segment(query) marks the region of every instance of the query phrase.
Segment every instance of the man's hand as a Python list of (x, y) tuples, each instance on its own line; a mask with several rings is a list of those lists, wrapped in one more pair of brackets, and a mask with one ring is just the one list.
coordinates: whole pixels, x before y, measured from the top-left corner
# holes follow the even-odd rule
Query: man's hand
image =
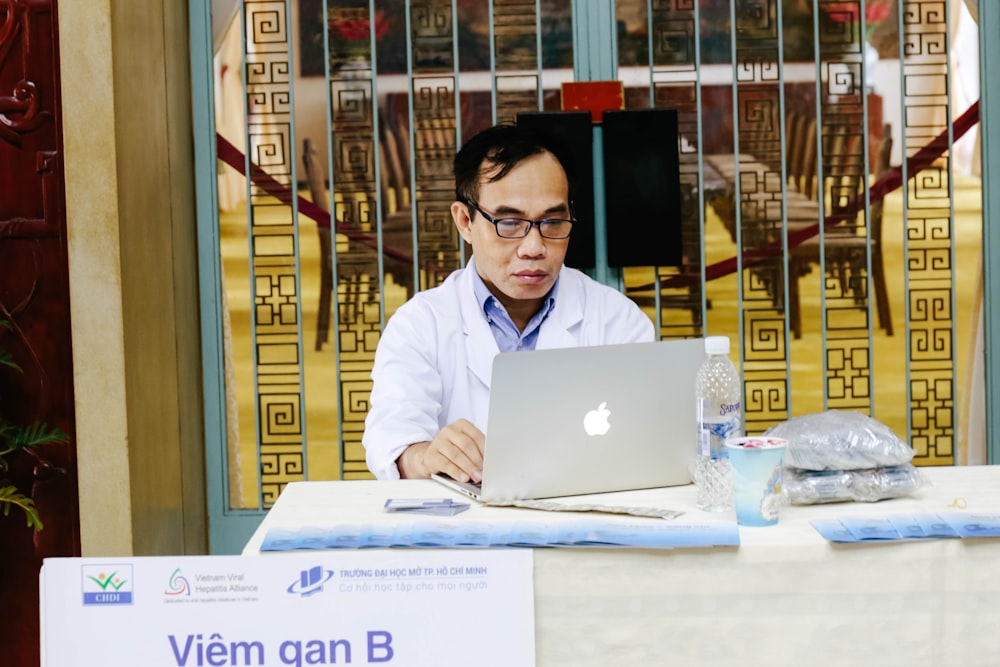
[(466, 482), (470, 480), (480, 482), (482, 478), (483, 452), (485, 436), (476, 426), (464, 419), (460, 419), (443, 428), (432, 441), (415, 443), (406, 448), (396, 461), (402, 478), (412, 479), (429, 478), (432, 473), (444, 473), (456, 480)]

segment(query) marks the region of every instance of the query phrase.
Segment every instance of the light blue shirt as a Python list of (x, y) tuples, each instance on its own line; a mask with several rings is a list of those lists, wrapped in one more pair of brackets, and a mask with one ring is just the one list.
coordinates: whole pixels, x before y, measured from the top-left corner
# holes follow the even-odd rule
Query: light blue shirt
[(554, 307), (558, 282), (558, 278), (543, 303), (542, 307), (528, 322), (523, 332), (519, 332), (502, 303), (493, 296), (478, 273), (473, 273), (473, 284), (475, 295), (501, 352), (524, 350), (535, 350), (540, 326)]

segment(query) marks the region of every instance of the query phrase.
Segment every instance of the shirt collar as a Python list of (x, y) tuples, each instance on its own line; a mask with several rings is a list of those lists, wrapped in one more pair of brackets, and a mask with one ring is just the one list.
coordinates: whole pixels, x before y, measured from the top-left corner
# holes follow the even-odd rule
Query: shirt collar
[[(506, 315), (506, 310), (500, 302), (492, 294), (487, 287), (473, 264), (470, 268), (472, 272), (472, 279), (474, 292), (482, 314), (488, 319), (492, 308), (498, 308)], [(558, 276), (552, 288), (546, 297), (540, 310), (541, 314), (546, 315), (554, 308), (559, 282)]]

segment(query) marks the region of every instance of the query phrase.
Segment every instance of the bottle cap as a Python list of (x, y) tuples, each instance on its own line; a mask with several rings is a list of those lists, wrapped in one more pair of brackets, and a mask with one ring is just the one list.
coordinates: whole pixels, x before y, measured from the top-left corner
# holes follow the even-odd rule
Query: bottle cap
[(717, 354), (729, 354), (730, 342), (728, 336), (710, 336), (705, 338), (705, 352), (710, 355)]

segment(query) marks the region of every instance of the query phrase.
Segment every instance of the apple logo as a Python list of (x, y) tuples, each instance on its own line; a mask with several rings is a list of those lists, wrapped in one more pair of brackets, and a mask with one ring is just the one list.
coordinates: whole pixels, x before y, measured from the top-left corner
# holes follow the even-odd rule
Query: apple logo
[(606, 407), (606, 402), (602, 402), (597, 409), (588, 411), (585, 416), (584, 421), (584, 428), (587, 434), (591, 436), (598, 435), (604, 435), (610, 428), (609, 418), (610, 412)]

